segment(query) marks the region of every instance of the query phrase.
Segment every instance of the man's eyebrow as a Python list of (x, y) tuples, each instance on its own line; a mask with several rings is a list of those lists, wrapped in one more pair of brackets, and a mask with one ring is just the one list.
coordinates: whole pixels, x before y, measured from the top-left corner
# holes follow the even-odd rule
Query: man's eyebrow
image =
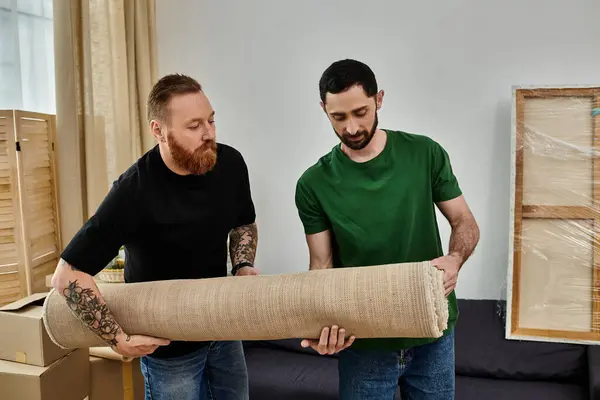
[[(204, 118), (192, 118), (185, 123), (188, 124), (196, 122), (200, 122), (204, 121)], [(209, 115), (208, 119), (210, 119), (214, 117), (216, 113), (214, 111)]]
[[(367, 105), (356, 108), (350, 112), (353, 113), (357, 113), (355, 112), (365, 111), (368, 107)], [(343, 116), (347, 113), (340, 112), (338, 111), (333, 111), (335, 112), (331, 112), (330, 115), (337, 116)]]
[(363, 106), (353, 110), (352, 112), (354, 113), (357, 112), (364, 111), (369, 107), (365, 105), (366, 106)]

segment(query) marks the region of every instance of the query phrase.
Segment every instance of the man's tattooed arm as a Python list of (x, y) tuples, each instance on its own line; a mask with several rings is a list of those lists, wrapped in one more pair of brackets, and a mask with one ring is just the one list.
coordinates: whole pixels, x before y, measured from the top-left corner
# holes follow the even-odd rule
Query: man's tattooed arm
[(52, 282), (54, 288), (64, 296), (71, 311), (89, 328), (110, 346), (117, 346), (120, 340), (129, 340), (129, 335), (126, 335), (114, 318), (104, 301), (92, 276), (81, 271), (62, 260), (61, 260), (53, 277)]
[(67, 303), (74, 314), (107, 343), (112, 346), (118, 345), (117, 337), (121, 330), (106, 305), (99, 299), (91, 288), (85, 288), (81, 286), (77, 280), (69, 282), (68, 286), (62, 292), (66, 299)]
[(247, 262), (253, 264), (255, 259), (258, 240), (257, 226), (254, 222), (253, 224), (241, 226), (231, 231), (229, 248), (231, 260), (234, 266), (242, 262)]

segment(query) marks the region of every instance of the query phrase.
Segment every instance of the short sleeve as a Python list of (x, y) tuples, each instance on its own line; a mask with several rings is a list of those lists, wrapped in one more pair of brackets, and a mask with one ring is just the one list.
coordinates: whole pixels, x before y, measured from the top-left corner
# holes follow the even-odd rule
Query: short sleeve
[(234, 228), (254, 223), (256, 219), (256, 212), (251, 193), (249, 174), (247, 166), (240, 154), (241, 166), (239, 172), (240, 174), (241, 182), (237, 189), (238, 191), (236, 198), (237, 204), (237, 216)]
[(432, 189), (433, 201), (437, 203), (438, 202), (448, 201), (460, 196), (462, 193), (461, 189), (452, 168), (449, 156), (443, 147), (434, 141), (432, 163)]
[(125, 244), (130, 237), (138, 228), (139, 214), (141, 213), (140, 206), (136, 200), (139, 196), (133, 192), (134, 187), (128, 180), (115, 182), (95, 212), (84, 224), (68, 244), (61, 254), (61, 258), (74, 267), (93, 276), (105, 268), (118, 253), (121, 246)]
[(325, 231), (329, 228), (328, 220), (322, 208), (317, 200), (310, 190), (306, 186), (306, 185), (301, 178), (296, 185), (295, 198), (295, 202), (299, 216), (304, 228), (305, 234), (310, 235)]

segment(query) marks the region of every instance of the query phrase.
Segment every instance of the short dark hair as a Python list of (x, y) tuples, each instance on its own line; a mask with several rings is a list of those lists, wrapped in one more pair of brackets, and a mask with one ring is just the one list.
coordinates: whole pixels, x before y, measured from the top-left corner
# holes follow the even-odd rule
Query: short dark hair
[(345, 91), (356, 85), (360, 85), (363, 89), (368, 97), (374, 96), (378, 90), (377, 82), (374, 74), (370, 67), (359, 61), (351, 59), (344, 59), (335, 62), (328, 67), (323, 73), (319, 82), (319, 88), (321, 101), (325, 103), (327, 93), (337, 94)]
[(169, 74), (161, 78), (155, 83), (148, 96), (147, 105), (147, 116), (148, 120), (157, 119), (166, 123), (169, 117), (167, 107), (170, 100), (174, 95), (178, 95), (201, 92), (203, 87), (195, 79), (183, 74)]

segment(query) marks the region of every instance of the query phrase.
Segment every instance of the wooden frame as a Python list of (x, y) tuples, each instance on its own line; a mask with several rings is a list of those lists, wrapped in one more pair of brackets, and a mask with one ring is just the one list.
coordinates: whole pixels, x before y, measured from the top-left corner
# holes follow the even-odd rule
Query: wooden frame
[[(18, 245), (22, 239), (22, 212), (20, 204), (19, 182), (16, 151), (14, 116), (13, 112), (0, 110), (0, 143), (2, 143), (2, 151), (7, 153), (0, 155), (0, 177), (3, 187), (10, 186), (9, 191), (0, 193), (0, 219), (0, 246), (15, 246), (14, 257), (12, 253), (7, 257), (4, 253), (0, 258), (0, 304), (23, 297), (29, 292), (28, 275), (24, 262), (25, 258), (23, 246)], [(0, 252), (4, 252), (4, 247)]]
[[(511, 178), (511, 227), (507, 293), (507, 310), (506, 335), (507, 339), (596, 344), (600, 343), (600, 133), (600, 116), (597, 111), (600, 107), (600, 86), (575, 86), (573, 87), (561, 87), (513, 88), (513, 116)], [(590, 121), (585, 121), (586, 126), (591, 126), (589, 145), (582, 145), (591, 164), (590, 178), (579, 178), (579, 183), (584, 186), (589, 184), (589, 195), (583, 197), (590, 201), (573, 204), (533, 204), (525, 202), (526, 193), (524, 189), (528, 178), (533, 179), (525, 173), (525, 154), (531, 154), (531, 136), (527, 136), (526, 116), (527, 102), (536, 99), (560, 101), (566, 99), (591, 105)], [(590, 257), (591, 277), (587, 287), (578, 286), (579, 294), (589, 290), (581, 301), (590, 301), (589, 310), (583, 308), (574, 310), (581, 319), (590, 319), (589, 329), (576, 329), (572, 326), (557, 327), (558, 322), (549, 323), (553, 328), (529, 327), (524, 323), (522, 294), (531, 295), (523, 288), (524, 272), (529, 266), (524, 263), (525, 246), (524, 240), (530, 240), (535, 234), (523, 235), (525, 224), (539, 224), (552, 224), (559, 229), (570, 229), (573, 235), (589, 235)], [(554, 149), (540, 149), (537, 153), (552, 153)], [(566, 227), (567, 221), (574, 221), (575, 227)], [(553, 307), (552, 301), (540, 307)], [(589, 224), (592, 228), (588, 230), (580, 227)], [(587, 113), (587, 106), (582, 106), (581, 110)], [(571, 269), (571, 265), (559, 264)], [(544, 147), (544, 142), (540, 141), (539, 146)], [(543, 131), (534, 134), (546, 135)], [(573, 263), (580, 261), (573, 257)], [(577, 180), (578, 176), (573, 176), (572, 180)], [(565, 237), (564, 242), (568, 242), (569, 237)], [(553, 138), (544, 138), (552, 142)]]
[[(17, 271), (21, 297), (46, 290), (45, 276), (55, 270), (62, 247), (55, 152), (55, 128), (56, 120), (54, 115), (15, 110), (0, 110), (0, 131), (2, 147), (2, 163), (0, 170), (4, 184), (2, 196), (6, 197), (0, 217), (0, 228), (4, 228), (3, 233), (4, 244), (0, 268), (0, 304), (16, 300), (14, 290)], [(10, 184), (10, 197), (5, 189)], [(12, 209), (8, 205), (8, 201), (12, 201)]]
[(21, 151), (17, 152), (19, 182), (21, 187), (20, 192), (20, 204), (22, 208), (22, 233), (29, 294), (45, 290), (45, 278), (48, 273), (52, 273), (57, 265), (60, 253), (62, 249), (56, 175), (56, 162), (54, 154), (55, 140), (55, 119), (54, 115), (16, 110), (14, 114), (15, 126), (15, 139), (20, 142)]

